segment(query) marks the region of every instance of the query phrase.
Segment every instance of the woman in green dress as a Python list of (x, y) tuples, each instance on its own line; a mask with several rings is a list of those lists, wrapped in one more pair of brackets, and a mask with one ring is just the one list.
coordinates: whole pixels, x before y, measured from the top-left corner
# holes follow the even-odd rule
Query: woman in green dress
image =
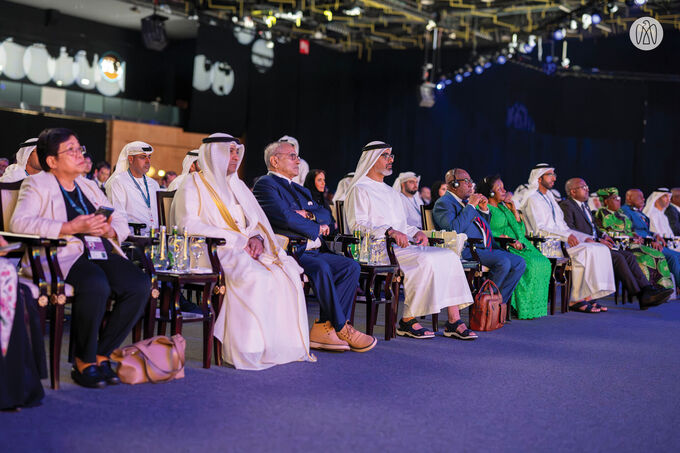
[(631, 219), (624, 214), (621, 209), (621, 199), (617, 187), (611, 187), (598, 190), (597, 193), (603, 205), (595, 214), (595, 222), (600, 230), (612, 237), (623, 236), (631, 238), (632, 242), (629, 246), (629, 250), (635, 255), (638, 264), (649, 281), (666, 289), (672, 289), (673, 285), (667, 262), (662, 252), (651, 247), (643, 245), (643, 239), (633, 232)]
[(551, 273), (551, 262), (525, 238), (525, 227), (510, 197), (506, 196), (506, 192), (500, 176), (495, 176), (487, 176), (477, 187), (477, 191), (487, 197), (490, 214), (490, 225), (492, 234), (497, 237), (509, 237), (517, 240), (509, 247), (509, 251), (522, 257), (526, 263), (526, 270), (514, 291), (511, 304), (516, 311), (518, 319), (531, 319), (547, 315), (547, 308), (549, 284)]

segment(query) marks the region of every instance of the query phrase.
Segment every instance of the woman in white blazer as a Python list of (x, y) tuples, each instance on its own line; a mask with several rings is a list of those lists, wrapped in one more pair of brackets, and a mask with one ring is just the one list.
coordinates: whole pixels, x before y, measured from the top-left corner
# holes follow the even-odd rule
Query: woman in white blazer
[[(65, 281), (75, 288), (71, 329), (75, 329), (75, 361), (71, 374), (75, 382), (86, 387), (99, 388), (120, 382), (110, 365), (109, 354), (122, 343), (144, 311), (150, 292), (150, 281), (144, 272), (125, 258), (119, 244), (130, 234), (125, 216), (114, 211), (107, 219), (106, 214), (94, 213), (101, 207), (110, 207), (108, 200), (95, 183), (81, 176), (85, 166), (84, 151), (75, 133), (65, 128), (45, 129), (39, 136), (36, 150), (43, 172), (27, 177), (22, 185), (9, 228), (16, 233), (35, 234), (50, 238), (66, 238), (67, 246), (60, 249), (57, 256)], [(115, 306), (103, 330), (99, 332), (109, 296), (115, 297)]]

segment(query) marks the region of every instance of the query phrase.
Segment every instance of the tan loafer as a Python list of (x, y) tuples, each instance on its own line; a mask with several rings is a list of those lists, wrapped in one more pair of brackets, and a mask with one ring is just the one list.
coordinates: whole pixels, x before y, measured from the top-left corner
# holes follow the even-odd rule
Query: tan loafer
[(348, 322), (347, 322), (341, 331), (337, 333), (338, 338), (347, 342), (352, 351), (357, 352), (366, 352), (374, 348), (378, 340), (374, 337), (363, 333), (357, 330)]
[(310, 332), (310, 347), (314, 349), (318, 349), (334, 351), (345, 351), (350, 350), (350, 346), (347, 341), (345, 341), (339, 338), (330, 322), (321, 323), (316, 320)]

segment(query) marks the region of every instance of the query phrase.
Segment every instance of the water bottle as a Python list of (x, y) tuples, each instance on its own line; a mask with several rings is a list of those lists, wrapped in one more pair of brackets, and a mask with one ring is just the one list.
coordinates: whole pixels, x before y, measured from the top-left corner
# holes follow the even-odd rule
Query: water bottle
[(166, 227), (161, 225), (160, 230), (160, 235), (158, 249), (158, 253), (154, 261), (154, 266), (156, 270), (164, 270), (168, 269), (169, 263), (167, 257), (166, 240)]
[(177, 270), (182, 272), (186, 272), (189, 267), (189, 253), (188, 255), (189, 243), (188, 232), (186, 227), (183, 227), (182, 235), (177, 237), (176, 241), (179, 241), (178, 254), (176, 260), (177, 265), (176, 266)]
[(369, 249), (370, 235), (368, 231), (361, 231), (360, 234), (360, 240), (359, 261), (367, 263), (369, 260)]
[[(350, 252), (354, 260), (358, 260), (359, 258), (359, 254), (360, 244), (350, 244), (349, 247)], [(353, 233), (353, 237), (356, 238), (361, 238), (361, 232), (358, 230), (354, 230)]]
[(179, 244), (178, 237), (177, 226), (175, 225), (172, 230), (172, 234), (167, 238), (168, 252), (167, 254), (168, 258), (168, 268), (176, 271), (176, 264), (178, 253), (178, 248)]

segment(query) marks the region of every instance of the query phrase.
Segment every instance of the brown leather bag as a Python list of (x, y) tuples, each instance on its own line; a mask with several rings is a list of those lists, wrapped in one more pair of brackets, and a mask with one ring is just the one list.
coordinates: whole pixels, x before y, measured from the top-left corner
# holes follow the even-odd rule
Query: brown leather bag
[(502, 297), (499, 290), (493, 281), (488, 279), (484, 281), (475, 297), (474, 303), (471, 309), (470, 318), (470, 329), (474, 331), (490, 331), (503, 327), (506, 319), (507, 307), (503, 302)]
[(134, 384), (149, 382), (156, 383), (179, 379), (184, 377), (185, 350), (186, 341), (179, 333), (169, 338), (165, 336), (156, 336), (115, 350), (111, 355), (111, 359), (119, 363), (117, 374), (123, 383)]

